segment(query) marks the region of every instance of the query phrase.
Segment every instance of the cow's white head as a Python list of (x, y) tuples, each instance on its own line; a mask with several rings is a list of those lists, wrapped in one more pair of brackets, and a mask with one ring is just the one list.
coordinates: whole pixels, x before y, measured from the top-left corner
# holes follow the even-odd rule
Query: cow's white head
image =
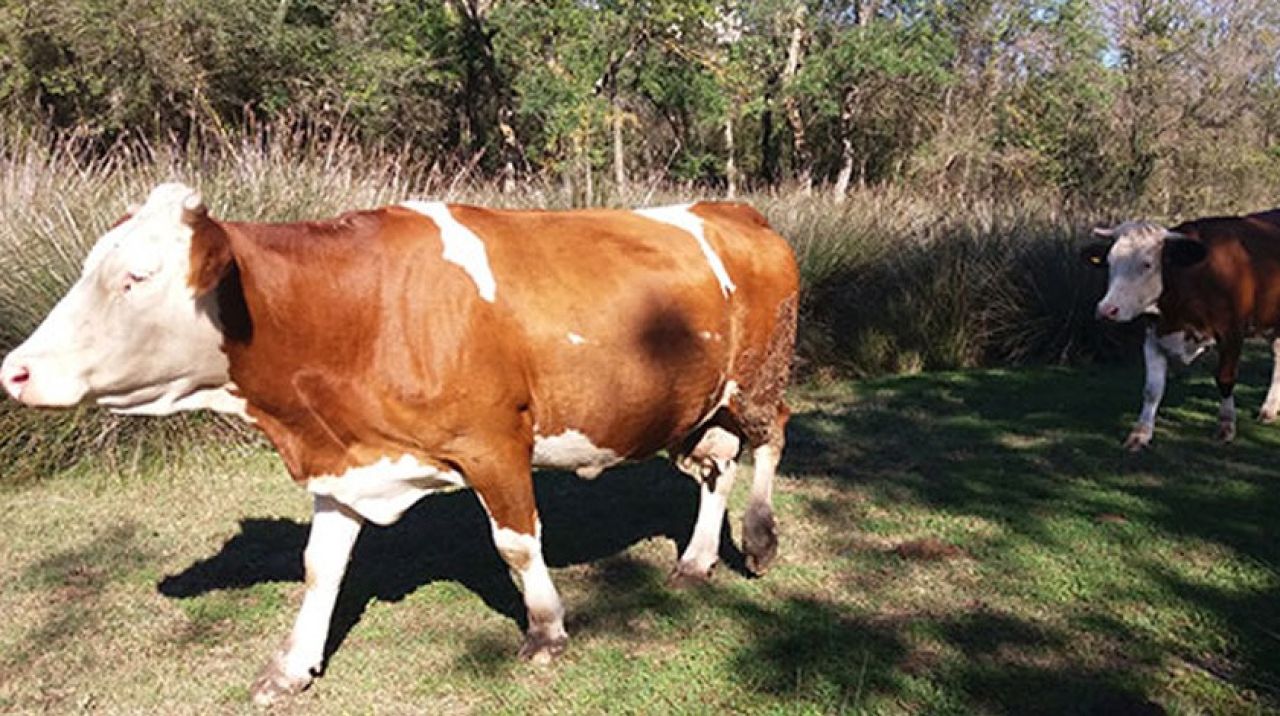
[(1102, 239), (1085, 247), (1080, 253), (1087, 263), (1098, 267), (1107, 266), (1109, 271), (1108, 290), (1097, 306), (1096, 313), (1099, 318), (1121, 322), (1131, 320), (1145, 313), (1153, 313), (1163, 290), (1163, 270), (1165, 266), (1184, 267), (1193, 265), (1203, 260), (1207, 254), (1204, 244), (1199, 241), (1168, 230), (1158, 224), (1142, 221), (1129, 221), (1112, 228), (1096, 228), (1093, 233)]
[(11, 396), (29, 406), (66, 407), (92, 401), (120, 412), (162, 414), (192, 407), (193, 398), (217, 390), (229, 382), (227, 358), (220, 349), (222, 337), (217, 325), (213, 294), (198, 297), (190, 285), (192, 236), (200, 222), (209, 222), (199, 193), (184, 185), (175, 183), (158, 185), (143, 203), (100, 238), (85, 260), (80, 277), (31, 336), (6, 356), (0, 368), (0, 381)]

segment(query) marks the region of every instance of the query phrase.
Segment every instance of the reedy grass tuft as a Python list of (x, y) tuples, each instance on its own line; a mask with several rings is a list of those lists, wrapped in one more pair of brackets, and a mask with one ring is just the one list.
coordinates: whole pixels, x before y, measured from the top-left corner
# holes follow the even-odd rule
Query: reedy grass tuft
[[(1091, 318), (1101, 283), (1076, 259), (1073, 246), (1090, 221), (1064, 215), (1058, 206), (1022, 198), (978, 202), (919, 194), (897, 187), (856, 188), (845, 201), (785, 188), (744, 194), (795, 247), (804, 280), (799, 358), (803, 376), (839, 377), (1026, 362), (1071, 362), (1115, 355), (1115, 334), (1100, 331)], [(159, 146), (127, 140), (106, 149), (70, 134), (40, 133), (15, 127), (0, 134), (0, 353), (14, 347), (30, 333), (78, 276), (81, 259), (97, 238), (158, 182), (181, 179), (200, 188), (215, 216), (244, 220), (296, 220), (419, 197), (495, 206), (564, 208), (582, 204), (581, 196), (558, 184), (538, 179), (507, 186), (473, 177), (468, 166), (443, 167), (407, 149), (362, 146), (336, 134), (284, 124), (201, 136), (182, 146)], [(248, 431), (207, 415), (162, 419), (118, 419), (92, 408), (49, 415), (0, 402), (0, 484), (14, 484), (91, 459), (120, 470), (212, 433), (240, 444)], [(598, 205), (637, 206), (723, 197), (656, 182), (636, 182), (623, 192), (605, 184), (594, 199)]]

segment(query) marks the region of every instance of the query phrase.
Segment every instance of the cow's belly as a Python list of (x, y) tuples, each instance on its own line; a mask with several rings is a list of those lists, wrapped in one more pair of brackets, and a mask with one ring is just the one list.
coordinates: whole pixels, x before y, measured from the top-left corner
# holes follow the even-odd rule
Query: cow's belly
[(682, 361), (677, 367), (655, 363), (642, 356), (610, 355), (602, 349), (596, 357), (584, 351), (575, 359), (541, 373), (535, 393), (533, 463), (535, 467), (576, 471), (582, 477), (594, 477), (607, 467), (629, 459), (642, 459), (681, 441), (725, 403), (734, 384), (723, 369), (719, 355), (705, 355), (706, 360)]

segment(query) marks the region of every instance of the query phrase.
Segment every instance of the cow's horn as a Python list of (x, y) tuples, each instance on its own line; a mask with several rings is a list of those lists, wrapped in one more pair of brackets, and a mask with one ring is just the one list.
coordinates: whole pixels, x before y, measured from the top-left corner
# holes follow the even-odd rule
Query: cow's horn
[(1100, 227), (1096, 227), (1091, 230), (1093, 234), (1100, 237), (1111, 238), (1115, 236), (1115, 228)]
[(202, 210), (204, 206), (203, 200), (201, 195), (197, 190), (193, 190), (183, 201), (183, 208), (194, 212)]

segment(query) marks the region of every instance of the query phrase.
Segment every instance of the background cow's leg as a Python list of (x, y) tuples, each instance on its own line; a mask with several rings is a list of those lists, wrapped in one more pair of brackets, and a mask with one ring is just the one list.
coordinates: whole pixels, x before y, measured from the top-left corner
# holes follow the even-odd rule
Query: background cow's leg
[(494, 543), (501, 557), (519, 577), (528, 617), (528, 630), (518, 657), (538, 663), (548, 663), (564, 651), (569, 639), (563, 623), (564, 610), (543, 557), (540, 522), (537, 515), (530, 468), (526, 459), (521, 472), (507, 475), (507, 480), (472, 480), (472, 485), (489, 515)]
[(269, 705), (282, 697), (298, 693), (307, 687), (321, 668), (333, 611), (351, 552), (363, 522), (360, 517), (329, 497), (318, 495), (314, 497), (314, 510), (309, 538), (304, 553), (306, 588), (301, 607), (292, 631), (281, 650), (268, 664), (252, 686), (252, 700), (261, 705)]
[(1262, 422), (1267, 423), (1275, 422), (1280, 412), (1280, 335), (1272, 340), (1271, 344), (1273, 356), (1273, 368), (1270, 387), (1259, 413), (1258, 419)]
[(1143, 349), (1145, 368), (1145, 381), (1143, 395), (1143, 406), (1137, 422), (1125, 440), (1124, 447), (1130, 451), (1137, 451), (1149, 445), (1153, 436), (1157, 410), (1164, 393), (1167, 377), (1167, 358), (1160, 349), (1154, 325), (1147, 328)]
[(1243, 335), (1238, 333), (1233, 333), (1222, 340), (1219, 347), (1219, 357), (1216, 382), (1221, 398), (1216, 435), (1218, 440), (1231, 443), (1236, 434), (1236, 410), (1233, 392), (1243, 345)]

